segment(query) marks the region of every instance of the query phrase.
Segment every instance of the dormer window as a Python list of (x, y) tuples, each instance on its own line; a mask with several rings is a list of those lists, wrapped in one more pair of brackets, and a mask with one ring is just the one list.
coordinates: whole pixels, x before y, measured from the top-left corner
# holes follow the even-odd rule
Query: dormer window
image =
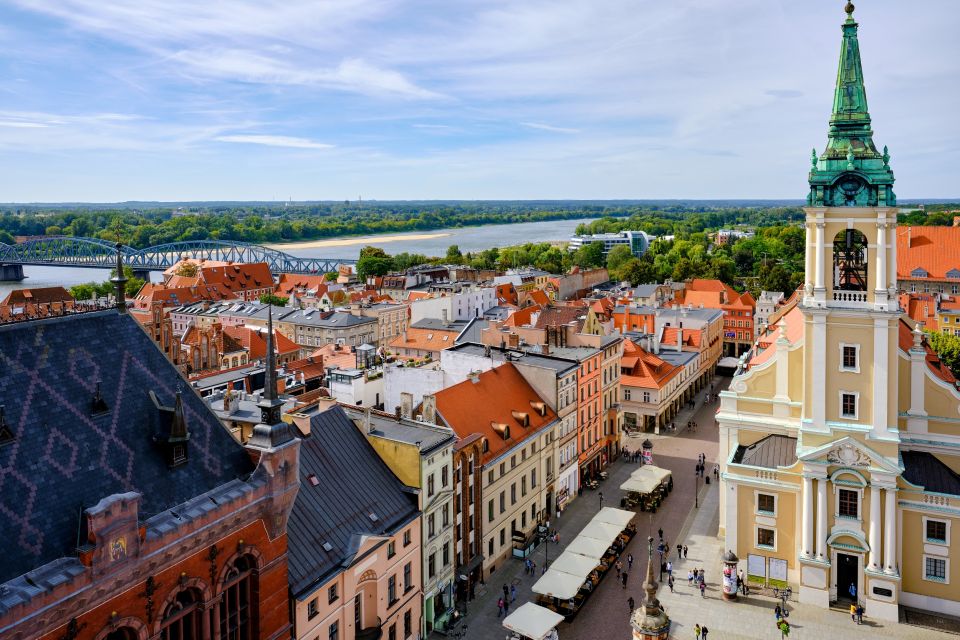
[(959, 269), (953, 268), (955, 269), (952, 269), (946, 273), (946, 277), (952, 279), (960, 279), (960, 269)]
[(929, 277), (929, 273), (924, 269), (918, 267), (911, 272), (911, 277), (918, 278), (925, 278)]

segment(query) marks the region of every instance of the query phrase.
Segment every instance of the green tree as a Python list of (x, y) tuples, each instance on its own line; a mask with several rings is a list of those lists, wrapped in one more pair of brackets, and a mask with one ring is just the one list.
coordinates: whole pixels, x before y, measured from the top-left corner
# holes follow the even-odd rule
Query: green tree
[(89, 300), (94, 298), (96, 294), (96, 283), (83, 283), (71, 287), (70, 290), (71, 295), (77, 300)]
[(446, 260), (450, 262), (459, 264), (463, 259), (463, 255), (460, 250), (458, 245), (455, 244), (448, 247), (446, 253)]
[[(761, 289), (768, 291), (777, 291), (782, 292), (788, 297), (792, 291), (792, 280), (791, 273), (780, 264), (774, 264), (766, 268), (761, 268), (759, 275)], [(769, 261), (765, 264), (769, 265)]]
[(956, 375), (960, 374), (960, 337), (941, 332), (926, 331), (926, 337), (929, 345), (937, 354), (942, 362)]
[(324, 280), (328, 282), (332, 282), (337, 280), (339, 276), (339, 273), (335, 271), (331, 271), (324, 274)]
[(382, 249), (371, 246), (367, 246), (360, 250), (360, 256), (357, 265), (357, 273), (361, 283), (371, 276), (381, 276), (392, 271), (395, 267), (393, 259)]
[(286, 306), (290, 298), (286, 297), (279, 296), (272, 294), (261, 294), (259, 297), (259, 302), (263, 304), (269, 304), (275, 306)]
[(632, 251), (628, 245), (617, 245), (611, 249), (607, 256), (606, 263), (608, 271), (611, 275), (618, 273), (622, 266), (634, 258)]
[(650, 284), (658, 282), (658, 277), (651, 260), (634, 258), (620, 267), (619, 279), (629, 281), (632, 286), (636, 286), (642, 284)]
[(598, 241), (586, 244), (577, 249), (574, 253), (572, 263), (582, 268), (598, 267), (604, 264), (604, 244)]

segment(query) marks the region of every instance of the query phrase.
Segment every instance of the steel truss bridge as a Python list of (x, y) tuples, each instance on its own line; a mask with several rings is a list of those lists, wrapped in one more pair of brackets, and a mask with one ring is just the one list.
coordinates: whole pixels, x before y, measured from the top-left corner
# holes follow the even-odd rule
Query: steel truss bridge
[[(140, 249), (122, 245), (123, 263), (136, 272), (162, 271), (176, 264), (179, 260), (189, 258), (238, 263), (267, 262), (272, 273), (317, 274), (335, 271), (340, 264), (355, 264), (356, 260), (324, 258), (301, 258), (256, 244), (227, 241), (204, 240), (172, 243)], [(0, 244), (0, 265), (33, 265), (113, 269), (116, 264), (116, 243), (94, 238), (63, 236), (53, 236), (31, 240), (15, 245)]]

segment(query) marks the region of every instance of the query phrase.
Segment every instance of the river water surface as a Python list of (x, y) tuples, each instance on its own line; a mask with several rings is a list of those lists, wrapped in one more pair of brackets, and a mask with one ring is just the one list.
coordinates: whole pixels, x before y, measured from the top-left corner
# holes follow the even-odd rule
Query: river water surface
[[(445, 255), (448, 246), (457, 244), (462, 252), (475, 252), (494, 247), (534, 242), (569, 240), (578, 225), (592, 219), (575, 219), (538, 222), (439, 229), (430, 231), (417, 231), (408, 233), (342, 237), (300, 243), (268, 245), (299, 257), (319, 257), (335, 259), (357, 259), (361, 247), (369, 245), (379, 247), (392, 254), (404, 252), (436, 256)], [(0, 300), (15, 288), (52, 286), (59, 285), (67, 287), (91, 281), (101, 281), (109, 278), (109, 270), (102, 269), (38, 266), (28, 266), (23, 269), (27, 278), (21, 282), (0, 282)], [(151, 278), (156, 281), (160, 279), (160, 272), (154, 272)]]

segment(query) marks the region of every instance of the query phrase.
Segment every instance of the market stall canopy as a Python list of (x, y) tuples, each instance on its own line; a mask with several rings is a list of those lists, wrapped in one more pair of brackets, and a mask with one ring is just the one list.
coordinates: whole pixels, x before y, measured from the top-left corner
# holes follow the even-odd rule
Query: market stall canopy
[(533, 592), (551, 597), (567, 600), (574, 598), (584, 583), (586, 576), (580, 577), (557, 571), (551, 568), (547, 570), (539, 580), (532, 587)]
[(580, 537), (594, 538), (603, 542), (609, 546), (619, 535), (624, 528), (618, 526), (596, 521), (592, 521), (577, 535)]
[(653, 492), (659, 484), (653, 478), (647, 477), (630, 477), (620, 485), (620, 489), (625, 491), (646, 494)]
[(641, 468), (648, 474), (655, 478), (660, 482), (666, 481), (673, 473), (669, 470), (652, 465), (645, 465)]
[(577, 537), (567, 545), (564, 553), (573, 553), (587, 557), (598, 561), (604, 557), (610, 545), (602, 541), (591, 538)]
[(599, 512), (592, 520), (596, 522), (601, 522), (618, 526), (622, 529), (626, 527), (636, 515), (633, 512), (611, 507), (604, 507)]
[(537, 640), (542, 640), (563, 620), (564, 616), (541, 606), (529, 602), (522, 605), (515, 611), (504, 619), (502, 624), (507, 629), (523, 636)]
[(590, 573), (596, 569), (599, 563), (597, 559), (592, 558), (582, 555), (565, 551), (551, 563), (550, 569), (556, 571), (582, 577), (581, 580), (585, 580)]

